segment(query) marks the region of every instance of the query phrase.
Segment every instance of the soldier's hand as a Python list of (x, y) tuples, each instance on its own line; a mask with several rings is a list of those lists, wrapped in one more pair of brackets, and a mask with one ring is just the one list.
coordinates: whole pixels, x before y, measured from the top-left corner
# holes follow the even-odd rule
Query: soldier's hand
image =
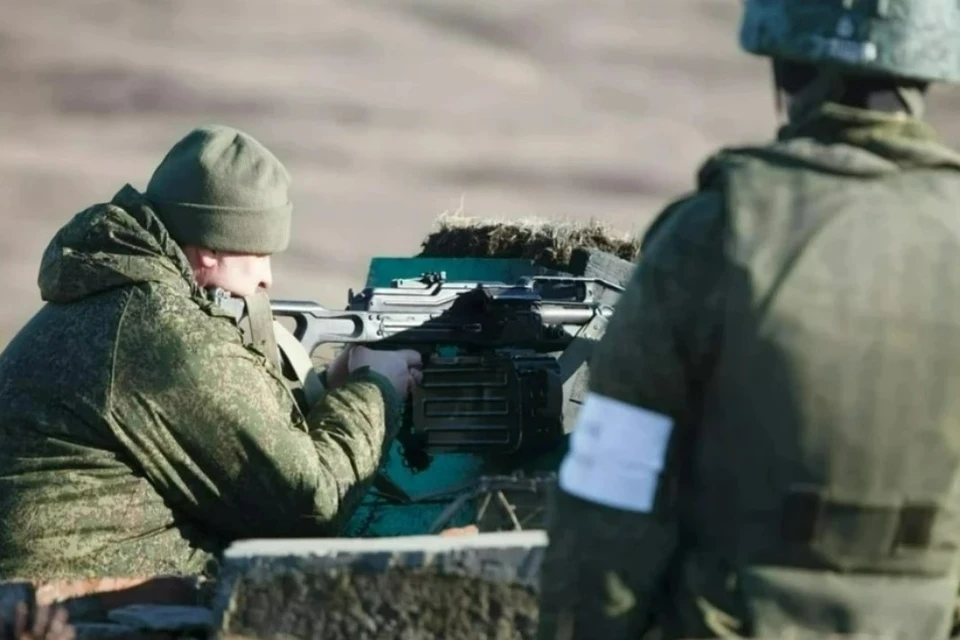
[(421, 375), (422, 358), (418, 352), (411, 350), (383, 351), (372, 350), (361, 346), (356, 346), (350, 350), (349, 361), (349, 368), (350, 372), (365, 366), (389, 379), (400, 395), (404, 397), (408, 394), (413, 384), (419, 383)]
[[(68, 622), (68, 616), (66, 611), (63, 607), (39, 606), (35, 609), (33, 622), (30, 624), (28, 608), (25, 603), (21, 602), (16, 605), (14, 622), (11, 635), (5, 636), (11, 640), (74, 640), (76, 636), (75, 628)], [(0, 636), (4, 632), (0, 631)]]
[(479, 534), (479, 528), (475, 525), (468, 525), (463, 527), (453, 527), (442, 530), (438, 535), (446, 537), (466, 536)]
[(326, 374), (327, 390), (335, 390), (344, 384), (350, 371), (350, 353), (356, 345), (348, 344), (339, 352), (333, 361), (326, 369)]

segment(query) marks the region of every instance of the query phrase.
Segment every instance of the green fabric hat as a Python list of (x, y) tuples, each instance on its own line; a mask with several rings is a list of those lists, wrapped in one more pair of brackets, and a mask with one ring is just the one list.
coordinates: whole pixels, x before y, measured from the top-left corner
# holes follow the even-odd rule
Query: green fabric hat
[(175, 241), (182, 246), (193, 245), (215, 250), (254, 254), (272, 254), (286, 249), (290, 239), (292, 208), (288, 193), (291, 178), (284, 166), (272, 153), (252, 137), (236, 129), (215, 125), (196, 128), (173, 146), (153, 174), (144, 194)]

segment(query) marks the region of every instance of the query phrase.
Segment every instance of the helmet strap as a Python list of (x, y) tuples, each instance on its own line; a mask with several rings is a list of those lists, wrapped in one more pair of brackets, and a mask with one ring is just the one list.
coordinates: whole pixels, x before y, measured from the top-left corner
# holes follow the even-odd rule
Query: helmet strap
[(851, 107), (892, 114), (901, 113), (916, 118), (923, 118), (925, 111), (925, 85), (889, 79), (849, 75), (835, 69), (797, 66), (774, 62), (775, 99), (778, 117), (782, 121), (795, 122), (806, 118), (827, 101)]
[(916, 86), (897, 86), (895, 89), (897, 95), (903, 105), (905, 111), (915, 118), (923, 118), (926, 113), (926, 98), (924, 89)]
[(773, 88), (774, 104), (776, 116), (778, 122), (778, 126), (782, 126), (787, 124), (789, 119), (786, 106), (785, 93), (777, 79), (775, 70), (772, 77), (773, 81)]

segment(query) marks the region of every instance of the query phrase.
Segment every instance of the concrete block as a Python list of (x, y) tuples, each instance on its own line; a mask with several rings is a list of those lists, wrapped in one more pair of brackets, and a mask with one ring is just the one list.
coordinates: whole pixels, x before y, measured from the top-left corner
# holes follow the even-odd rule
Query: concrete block
[(191, 576), (157, 576), (153, 577), (100, 577), (82, 580), (55, 580), (35, 583), (37, 605), (58, 604), (66, 608), (73, 622), (106, 622), (109, 611), (136, 605), (194, 605), (201, 601), (202, 590), (209, 589), (199, 578)]
[(108, 623), (79, 623), (74, 625), (76, 640), (148, 640), (138, 629), (124, 625)]
[(523, 531), (447, 537), (425, 536), (367, 539), (261, 540), (237, 542), (225, 552), (219, 589), (214, 607), (220, 638), (323, 638), (327, 640), (398, 640), (456, 638), (460, 640), (522, 640), (534, 637), (537, 619), (539, 571), (547, 541), (544, 531)]
[(180, 632), (189, 633), (209, 631), (213, 624), (213, 616), (211, 610), (204, 607), (194, 606), (159, 605), (141, 604), (121, 608), (110, 611), (108, 615), (110, 621), (143, 631), (168, 632)]

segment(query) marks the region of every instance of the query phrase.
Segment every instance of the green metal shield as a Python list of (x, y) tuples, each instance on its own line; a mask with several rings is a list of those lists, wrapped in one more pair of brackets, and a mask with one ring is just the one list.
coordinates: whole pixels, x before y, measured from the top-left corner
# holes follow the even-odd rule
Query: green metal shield
[[(508, 473), (513, 470), (528, 471), (557, 470), (566, 447), (534, 459), (521, 460), (516, 469), (491, 469), (488, 461), (477, 455), (467, 454), (435, 454), (429, 467), (422, 471), (413, 471), (405, 463), (399, 443), (394, 443), (382, 468), (391, 482), (408, 495), (416, 496), (473, 483), (486, 473)], [(526, 276), (557, 274), (528, 260), (483, 258), (395, 258), (381, 257), (371, 260), (366, 283), (367, 287), (386, 287), (397, 278), (416, 278), (427, 272), (446, 272), (448, 279), (454, 281), (491, 281), (512, 282)], [(367, 494), (342, 535), (349, 537), (367, 537), (421, 535), (429, 532), (432, 524), (453, 502), (454, 498), (408, 504), (385, 501), (376, 487)], [(473, 503), (467, 503), (457, 511), (448, 526), (463, 526), (476, 521), (477, 509)]]

